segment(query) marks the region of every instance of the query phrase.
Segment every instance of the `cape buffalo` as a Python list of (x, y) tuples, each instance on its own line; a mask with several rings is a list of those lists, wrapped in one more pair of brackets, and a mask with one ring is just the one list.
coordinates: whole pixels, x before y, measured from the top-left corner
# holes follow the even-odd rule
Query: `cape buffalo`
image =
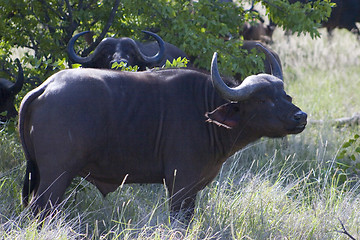
[[(327, 20), (322, 22), (322, 27), (325, 27), (330, 35), (335, 28), (344, 28), (356, 34), (359, 40), (360, 38), (360, 31), (356, 24), (358, 22), (360, 22), (360, 4), (359, 0), (332, 0), (333, 3), (336, 3), (336, 5), (333, 9), (330, 16)], [(315, 0), (288, 0), (291, 4), (296, 2), (307, 3), (314, 1)]]
[(246, 145), (264, 136), (275, 138), (302, 132), (307, 122), (307, 115), (292, 103), (292, 98), (284, 92), (281, 69), (273, 56), (264, 49), (265, 53), (271, 58), (274, 75), (262, 74), (249, 76), (238, 86), (229, 86), (221, 79), (217, 67), (216, 52), (212, 60), (211, 75), (192, 69), (168, 69), (137, 72), (127, 72), (98, 69), (70, 69), (61, 71), (53, 75), (40, 86), (27, 94), (21, 103), (19, 122), (19, 132), (27, 162), (23, 191), (23, 204), (27, 206), (30, 194), (34, 193), (33, 201), (34, 209), (50, 209), (61, 201), (67, 187), (75, 176), (81, 176), (96, 186), (104, 196), (123, 183), (161, 183), (165, 182), (171, 196), (170, 206), (171, 214), (176, 215), (181, 209), (187, 220), (192, 216), (195, 204), (196, 194), (215, 178), (225, 160)]
[(7, 112), (5, 116), (4, 115), (0, 115), (0, 121), (3, 122), (10, 119), (11, 118), (17, 116), (17, 112), (14, 106), (14, 102), (16, 94), (18, 94), (22, 88), (24, 80), (23, 71), (22, 67), (18, 58), (15, 61), (18, 67), (18, 76), (16, 82), (14, 83), (6, 79), (0, 78), (0, 113), (7, 111), (5, 112)]
[(82, 32), (72, 37), (68, 44), (67, 49), (68, 55), (70, 60), (75, 63), (79, 63), (86, 68), (105, 68), (110, 69), (113, 63), (125, 62), (129, 66), (133, 66), (137, 65), (141, 71), (147, 68), (160, 67), (164, 65), (168, 59), (171, 62), (179, 57), (183, 58), (187, 56), (183, 51), (171, 44), (163, 41), (157, 34), (147, 31), (142, 31), (145, 33), (155, 38), (157, 42), (141, 43), (133, 40), (133, 39), (125, 37), (119, 38), (111, 38), (111, 37), (103, 39), (92, 54), (86, 57), (79, 57), (74, 50), (74, 44), (79, 37), (85, 34), (89, 33), (89, 31)]
[(240, 33), (243, 36), (244, 40), (256, 40), (269, 44), (273, 42), (272, 37), (273, 33), (275, 29), (275, 25), (273, 24), (268, 24), (268, 25), (263, 22), (259, 20), (253, 23), (245, 22), (242, 29)]

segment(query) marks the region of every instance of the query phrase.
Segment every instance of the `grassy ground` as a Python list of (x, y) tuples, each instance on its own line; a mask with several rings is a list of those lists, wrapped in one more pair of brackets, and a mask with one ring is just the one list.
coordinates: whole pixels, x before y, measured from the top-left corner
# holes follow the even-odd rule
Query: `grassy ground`
[(278, 29), (275, 33), (273, 49), (278, 52), (282, 60), (287, 93), (294, 97), (295, 103), (308, 113), (310, 120), (325, 120), (322, 124), (310, 123), (303, 133), (283, 139), (264, 139), (248, 146), (227, 161), (216, 179), (199, 194), (195, 215), (191, 225), (187, 229), (170, 225), (166, 192), (162, 185), (127, 185), (110, 194), (104, 199), (94, 187), (77, 178), (67, 195), (62, 211), (56, 212), (50, 220), (40, 223), (33, 219), (29, 213), (20, 206), (20, 194), (25, 162), (16, 134), (11, 135), (0, 133), (0, 239), (7, 239), (350, 239), (343, 233), (342, 222), (349, 234), (358, 239), (360, 238), (360, 194), (357, 175), (348, 175), (354, 178), (345, 178), (340, 174), (344, 168), (338, 170), (337, 157), (342, 150), (342, 145), (360, 131), (358, 126), (339, 127), (331, 125), (329, 120), (342, 117), (349, 117), (360, 110), (360, 45), (353, 35), (345, 31), (336, 31), (332, 39), (328, 39), (325, 31), (323, 38), (314, 40), (306, 36), (285, 36)]

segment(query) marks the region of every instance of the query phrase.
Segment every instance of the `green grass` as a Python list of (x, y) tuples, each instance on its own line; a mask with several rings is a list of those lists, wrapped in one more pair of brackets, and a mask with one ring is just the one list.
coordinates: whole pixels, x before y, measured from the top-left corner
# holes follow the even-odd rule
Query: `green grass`
[(345, 180), (341, 178), (341, 171), (336, 168), (337, 157), (343, 144), (359, 132), (359, 126), (336, 127), (326, 121), (342, 117), (349, 117), (360, 110), (360, 45), (353, 35), (345, 31), (336, 31), (331, 41), (325, 36), (321, 39), (313, 40), (306, 36), (297, 36), (285, 37), (281, 31), (277, 30), (274, 37), (275, 43), (272, 47), (278, 52), (282, 60), (287, 92), (294, 97), (294, 102), (309, 114), (309, 120), (325, 120), (323, 124), (310, 123), (303, 133), (283, 139), (262, 139), (248, 146), (227, 161), (214, 181), (199, 193), (194, 217), (190, 226), (185, 228), (170, 224), (166, 192), (163, 185), (126, 185), (104, 198), (93, 186), (78, 178), (69, 190), (63, 207), (48, 222), (37, 222), (26, 209), (22, 209), (20, 198), (22, 180), (25, 169), (25, 161), (16, 133), (12, 134), (0, 133), (0, 239), (7, 239), (349, 239), (342, 231), (341, 221), (349, 233), (355, 238), (360, 239), (360, 196), (358, 176)]

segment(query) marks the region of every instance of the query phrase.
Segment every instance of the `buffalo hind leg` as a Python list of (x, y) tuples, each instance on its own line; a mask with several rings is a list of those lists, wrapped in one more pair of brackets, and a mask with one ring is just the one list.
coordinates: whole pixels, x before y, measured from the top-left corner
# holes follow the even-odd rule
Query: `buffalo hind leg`
[(50, 214), (60, 203), (65, 193), (67, 187), (69, 186), (73, 176), (66, 172), (55, 174), (52, 175), (46, 174), (41, 175), (38, 189), (34, 196), (34, 200), (32, 205), (33, 211), (36, 215), (40, 214), (40, 219), (42, 219)]

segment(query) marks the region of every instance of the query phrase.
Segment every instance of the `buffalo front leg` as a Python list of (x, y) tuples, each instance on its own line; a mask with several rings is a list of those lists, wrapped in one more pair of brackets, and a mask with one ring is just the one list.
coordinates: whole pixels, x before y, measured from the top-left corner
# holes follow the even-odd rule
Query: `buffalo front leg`
[(182, 195), (182, 190), (176, 191), (176, 189), (174, 194), (170, 195), (170, 216), (172, 221), (177, 220), (186, 224), (189, 223), (192, 218), (194, 214), (195, 207), (196, 193), (194, 194), (187, 194)]
[(185, 224), (189, 223), (193, 216), (195, 207), (195, 202), (197, 193), (200, 189), (198, 181), (188, 181), (193, 179), (180, 174), (177, 170), (174, 170), (173, 173), (166, 177), (166, 182), (167, 188), (169, 192), (170, 213), (171, 221), (179, 221)]

